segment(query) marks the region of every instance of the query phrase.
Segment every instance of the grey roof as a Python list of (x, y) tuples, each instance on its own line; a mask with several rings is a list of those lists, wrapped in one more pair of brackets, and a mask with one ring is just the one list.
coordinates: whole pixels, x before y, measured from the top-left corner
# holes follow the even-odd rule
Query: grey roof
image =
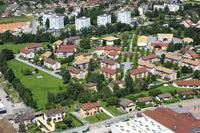
[(126, 99), (124, 99), (118, 104), (124, 107), (125, 108), (126, 107), (131, 103), (133, 103), (133, 101), (129, 99), (124, 98)]
[(146, 97), (138, 98), (138, 100), (137, 98), (138, 102), (145, 102), (152, 101), (152, 97), (148, 96)]
[(13, 112), (17, 114), (22, 114), (31, 113), (35, 112), (33, 111), (35, 110), (29, 107), (27, 107), (23, 108), (13, 109)]
[(56, 114), (65, 113), (65, 109), (54, 109), (56, 108), (52, 109), (49, 110), (45, 113), (48, 117)]
[(161, 98), (166, 98), (171, 97), (173, 96), (169, 93), (164, 93), (166, 94), (159, 94), (158, 97)]

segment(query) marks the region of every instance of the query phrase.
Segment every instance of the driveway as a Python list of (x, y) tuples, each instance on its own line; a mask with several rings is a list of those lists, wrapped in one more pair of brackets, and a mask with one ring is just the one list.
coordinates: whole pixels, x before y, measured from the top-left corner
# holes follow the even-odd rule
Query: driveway
[(41, 67), (31, 63), (25, 60), (20, 59), (19, 56), (21, 55), (18, 54), (14, 56), (16, 57), (15, 58), (16, 60), (28, 65), (37, 69), (44, 72), (49, 74), (57, 78), (62, 79), (62, 76), (61, 76), (57, 74), (56, 75), (54, 71), (50, 71), (45, 69)]

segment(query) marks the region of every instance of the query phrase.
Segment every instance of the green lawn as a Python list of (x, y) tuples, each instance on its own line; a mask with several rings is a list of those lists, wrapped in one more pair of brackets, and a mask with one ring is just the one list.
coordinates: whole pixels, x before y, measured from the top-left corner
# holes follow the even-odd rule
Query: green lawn
[(28, 16), (13, 16), (15, 17), (1, 18), (0, 20), (0, 24), (16, 23), (17, 22), (28, 22), (28, 21), (32, 23), (32, 21), (34, 17), (30, 16), (32, 17)]
[(110, 118), (111, 117), (106, 114), (107, 113), (102, 112), (100, 113), (95, 116), (89, 116), (84, 119), (90, 123), (95, 123), (99, 121), (105, 120)]
[(95, 116), (89, 116), (84, 119), (90, 123), (95, 123), (99, 121), (97, 117)]
[[(0, 13), (1, 15), (8, 6), (8, 3), (6, 4), (0, 5)], [(2, 0), (0, 0), (0, 1), (1, 1)], [(2, 18), (1, 17), (1, 19), (2, 19)]]
[(106, 104), (104, 101), (102, 104), (103, 108), (104, 108), (108, 111), (113, 115), (116, 116), (121, 115), (124, 113), (120, 111), (119, 111), (116, 106), (106, 106)]
[[(34, 70), (34, 68), (22, 63), (15, 60), (9, 60), (8, 63), (9, 67), (13, 69), (14, 72), (16, 77), (20, 79), (23, 84), (32, 91), (33, 95), (33, 100), (34, 98), (37, 102), (39, 107), (40, 108), (44, 109), (45, 105), (47, 102), (47, 93), (48, 91), (56, 94), (57, 93), (60, 91), (59, 88), (59, 86), (63, 86), (63, 84), (62, 80), (54, 77), (48, 74), (41, 71), (37, 74), (26, 76), (25, 76), (20, 72), (25, 69)], [(36, 77), (39, 75), (43, 76), (43, 78), (39, 79)]]
[[(7, 43), (7, 44), (0, 45), (0, 51), (3, 49), (9, 49), (13, 51), (14, 53), (18, 53), (20, 50), (21, 49), (27, 46), (28, 45), (35, 44), (37, 43), (30, 43), (16, 44)], [(48, 44), (50, 43), (42, 43), (42, 45), (43, 47), (47, 45)]]

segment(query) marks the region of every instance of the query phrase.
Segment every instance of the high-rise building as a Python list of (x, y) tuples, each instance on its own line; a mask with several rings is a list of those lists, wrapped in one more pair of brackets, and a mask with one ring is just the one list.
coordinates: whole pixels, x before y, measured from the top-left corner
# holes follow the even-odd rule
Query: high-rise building
[(107, 23), (111, 23), (111, 15), (104, 14), (97, 17), (97, 25), (99, 26), (103, 26), (101, 25), (106, 26)]
[(59, 29), (64, 28), (64, 16), (54, 16), (56, 17), (52, 17), (50, 21), (50, 29)]
[(131, 22), (131, 12), (129, 11), (125, 11), (123, 12), (119, 12), (118, 15), (118, 22), (125, 23), (126, 24), (130, 24)]
[(90, 25), (90, 18), (82, 17), (77, 19), (76, 20), (75, 24), (76, 26), (76, 30), (81, 30), (81, 29), (90, 27), (91, 23)]

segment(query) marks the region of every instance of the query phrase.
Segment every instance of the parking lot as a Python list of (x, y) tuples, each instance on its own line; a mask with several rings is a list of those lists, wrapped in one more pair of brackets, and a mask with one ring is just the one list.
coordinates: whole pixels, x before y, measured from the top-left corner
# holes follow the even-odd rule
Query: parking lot
[(5, 107), (7, 112), (8, 113), (2, 114), (0, 114), (0, 118), (2, 118), (6, 116), (7, 115), (13, 114), (13, 112), (14, 114), (13, 109), (17, 109), (20, 108), (25, 107), (25, 105), (21, 103), (14, 104), (10, 101), (8, 101), (6, 97), (7, 95), (3, 89), (4, 88), (0, 87), (0, 95), (1, 101)]

